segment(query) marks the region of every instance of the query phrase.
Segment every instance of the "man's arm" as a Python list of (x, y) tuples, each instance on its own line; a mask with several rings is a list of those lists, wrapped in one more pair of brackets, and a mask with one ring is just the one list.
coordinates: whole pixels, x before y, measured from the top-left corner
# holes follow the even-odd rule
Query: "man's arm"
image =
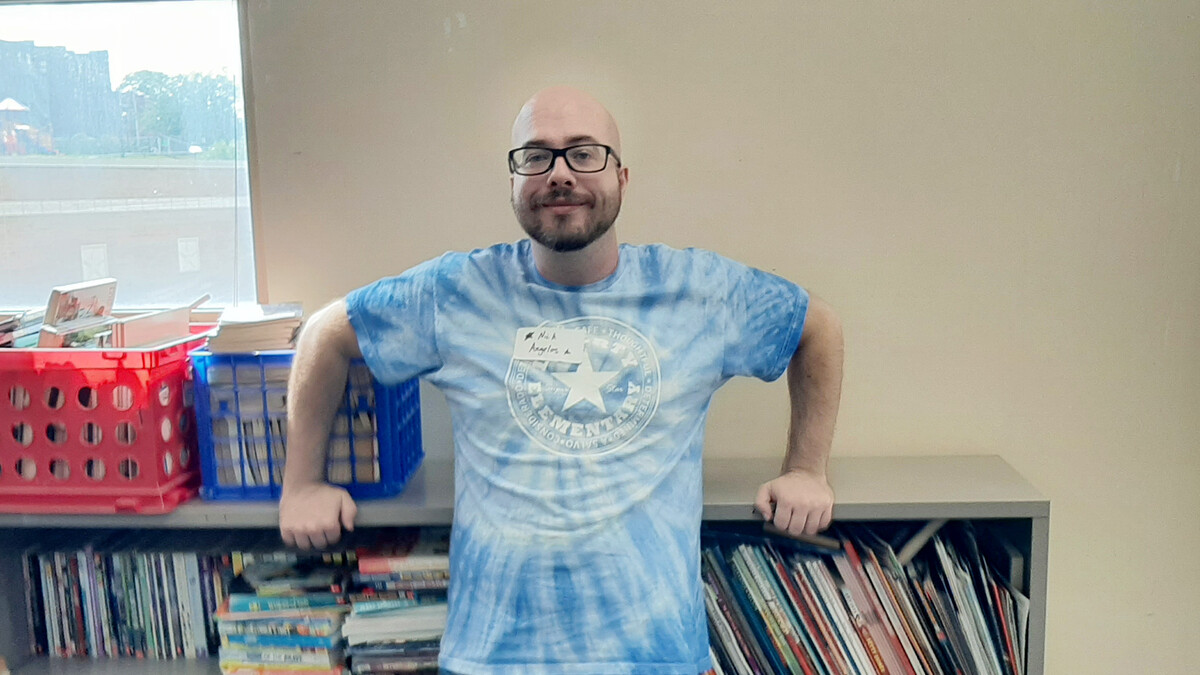
[(827, 465), (840, 400), (844, 346), (841, 323), (829, 305), (815, 297), (811, 297), (800, 343), (790, 362), (787, 373), (791, 410), (787, 449), (780, 476), (762, 485), (756, 496), (756, 507), (764, 519), (791, 534), (814, 534), (828, 527), (832, 518), (833, 492), (826, 477)]
[(350, 359), (361, 357), (356, 335), (349, 321), (345, 301), (340, 299), (311, 316), (299, 338), (288, 385), (288, 449), (280, 505), (280, 532), (285, 544), (303, 549), (324, 547), (339, 541), (342, 526), (351, 531), (357, 507), (344, 489), (328, 484), (325, 479), (326, 449), (334, 417), (344, 393)]

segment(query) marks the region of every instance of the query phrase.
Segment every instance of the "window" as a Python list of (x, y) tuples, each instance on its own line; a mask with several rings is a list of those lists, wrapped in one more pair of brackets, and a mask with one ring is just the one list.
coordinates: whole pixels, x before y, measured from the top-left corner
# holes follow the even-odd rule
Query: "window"
[(149, 307), (182, 304), (208, 292), (213, 306), (256, 300), (236, 0), (190, 0), (186, 1), (0, 4), (0, 308), (44, 307), (51, 287), (103, 277), (117, 278), (117, 307)]

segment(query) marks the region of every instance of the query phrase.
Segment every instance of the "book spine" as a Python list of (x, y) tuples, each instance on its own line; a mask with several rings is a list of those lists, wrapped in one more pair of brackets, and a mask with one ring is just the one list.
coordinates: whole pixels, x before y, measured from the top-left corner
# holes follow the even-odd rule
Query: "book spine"
[(81, 572), (77, 556), (69, 553), (64, 554), (67, 567), (67, 578), (71, 613), (74, 618), (72, 633), (72, 645), (71, 654), (81, 656), (88, 655), (88, 633), (84, 610), (84, 602), (82, 592)]
[(25, 586), (27, 617), (27, 628), (30, 640), (30, 654), (38, 655), (47, 653), (46, 640), (46, 627), (44, 621), (45, 612), (42, 602), (42, 589), (40, 567), (35, 554), (27, 550), (22, 558), (22, 563)]
[(756, 675), (770, 675), (773, 666), (767, 659), (763, 651), (767, 645), (760, 644), (757, 633), (751, 626), (750, 619), (747, 615), (751, 608), (742, 604), (742, 596), (734, 591), (731, 581), (726, 573), (726, 564), (719, 550), (714, 547), (705, 552), (705, 557), (718, 588), (718, 601), (724, 600), (722, 606), (731, 618), (731, 623), (741, 640), (743, 652)]
[(342, 643), (342, 639), (340, 635), (317, 636), (313, 635), (270, 635), (248, 634), (228, 634), (223, 637), (222, 642), (224, 646), (234, 645), (249, 648), (290, 648), (313, 649), (338, 649)]
[(767, 610), (771, 613), (773, 619), (799, 667), (807, 675), (815, 675), (814, 670), (813, 657), (804, 644), (804, 639), (778, 597), (769, 570), (765, 568), (761, 557), (761, 547), (739, 546), (745, 568), (749, 571)]
[(831, 617), (835, 630), (844, 647), (854, 660), (857, 670), (862, 673), (872, 673), (877, 672), (861, 638), (850, 620), (840, 593), (837, 589), (831, 574), (825, 564), (820, 560), (809, 559), (804, 561), (804, 570), (821, 597), (825, 610)]
[(176, 614), (178, 615), (180, 656), (187, 658), (194, 658), (195, 650), (193, 624), (194, 610), (187, 584), (187, 572), (183, 552), (173, 552), (168, 555), (167, 562), (171, 567), (171, 573), (173, 577), (173, 586), (172, 590), (175, 600)]
[(127, 657), (132, 655), (127, 597), (127, 590), (124, 585), (123, 572), (123, 561), (119, 553), (112, 553), (107, 556), (107, 564), (108, 582), (110, 590), (109, 599), (109, 610), (114, 622), (117, 652), (121, 656)]
[(73, 558), (73, 562), (78, 572), (80, 597), (83, 614), (83, 625), (86, 638), (87, 655), (93, 658), (98, 658), (101, 654), (97, 632), (99, 627), (95, 609), (95, 596), (94, 579), (91, 573), (91, 557), (86, 551), (76, 551)]
[(160, 591), (160, 580), (161, 576), (154, 561), (154, 554), (148, 552), (140, 554), (143, 565), (143, 579), (145, 583), (145, 591), (147, 599), (147, 610), (151, 639), (150, 650), (156, 659), (166, 659), (166, 638), (162, 616), (162, 603)]
[(192, 609), (191, 620), (192, 648), (187, 657), (201, 658), (208, 655), (207, 616), (205, 601), (203, 596), (201, 575), (199, 563), (200, 554), (190, 552), (182, 554), (185, 570), (185, 589), (189, 596), (189, 603)]
[(716, 591), (707, 581), (704, 585), (705, 601), (710, 629), (710, 641), (715, 639), (719, 647), (716, 651), (726, 662), (729, 669), (740, 675), (750, 675), (751, 671), (726, 617), (720, 608), (716, 599)]
[(885, 657), (889, 659), (889, 664), (898, 673), (904, 675), (917, 675), (914, 666), (909, 660), (900, 640), (888, 618), (879, 598), (865, 575), (864, 564), (851, 541), (843, 541), (848, 571), (852, 579), (846, 579), (856, 593), (856, 601), (865, 601), (865, 606), (861, 607), (870, 628), (881, 643), (880, 647), (885, 651)]
[(318, 609), (332, 607), (345, 604), (345, 598), (341, 594), (329, 593), (311, 593), (301, 596), (264, 597), (251, 594), (236, 593), (229, 595), (229, 612), (252, 612), (306, 608)]
[(801, 591), (801, 582), (789, 573), (780, 554), (772, 548), (767, 551), (776, 576), (780, 581), (783, 591), (800, 623), (801, 628), (817, 650), (817, 659), (834, 672), (841, 673), (849, 672), (849, 666), (830, 642), (814, 613), (815, 604), (810, 605)]
[(868, 629), (866, 621), (854, 600), (849, 589), (844, 585), (839, 585), (838, 590), (842, 595), (852, 626), (859, 636), (867, 652), (879, 675), (887, 675), (891, 672), (875, 639)]
[(763, 631), (763, 639), (767, 641), (764, 645), (764, 650), (768, 652), (768, 658), (774, 656), (779, 670), (794, 673), (800, 671), (800, 667), (766, 606), (744, 562), (736, 551), (727, 558), (737, 584), (746, 594), (748, 603), (747, 607), (754, 613)]
[(854, 568), (854, 564), (849, 556), (843, 553), (832, 556), (834, 562), (842, 581), (842, 585), (852, 598), (859, 617), (870, 635), (881, 657), (887, 665), (889, 672), (895, 675), (909, 675), (900, 662), (900, 658), (896, 653), (894, 648), (868, 594), (872, 592), (865, 588), (864, 583)]
[(167, 658), (178, 658), (183, 655), (184, 649), (182, 630), (181, 602), (176, 589), (176, 578), (174, 570), (173, 558), (171, 553), (164, 552), (157, 554), (161, 564), (165, 606), (165, 618), (167, 622), (169, 651)]
[(106, 655), (112, 659), (122, 655), (118, 644), (118, 625), (112, 610), (113, 589), (107, 556), (101, 553), (93, 553), (98, 589), (97, 599), (102, 623)]
[(948, 648), (953, 656), (959, 672), (967, 672), (974, 668), (973, 658), (963, 636), (958, 631), (957, 620), (952, 610), (947, 604), (947, 598), (939, 591), (934, 582), (931, 575), (927, 573), (922, 582), (922, 587), (924, 595), (947, 642)]
[(923, 674), (930, 671), (928, 665), (923, 663), (913, 646), (913, 642), (910, 636), (910, 630), (901, 617), (898, 603), (882, 576), (882, 572), (873, 553), (868, 550), (867, 560), (862, 561), (862, 570), (875, 592), (884, 613), (884, 618), (892, 627), (892, 632), (897, 636), (905, 658), (914, 671), (914, 675), (919, 668)]
[(48, 651), (52, 656), (65, 657), (65, 652), (61, 630), (61, 621), (62, 613), (59, 608), (58, 580), (55, 571), (52, 554), (39, 554), (38, 558), (42, 576), (43, 605), (48, 633), (47, 641), (48, 645)]
[(124, 552), (119, 554), (122, 562), (122, 583), (125, 589), (127, 613), (129, 617), (130, 627), (130, 647), (132, 656), (143, 659), (146, 655), (146, 628), (144, 621), (143, 597), (137, 582), (137, 576), (134, 558), (135, 554)]

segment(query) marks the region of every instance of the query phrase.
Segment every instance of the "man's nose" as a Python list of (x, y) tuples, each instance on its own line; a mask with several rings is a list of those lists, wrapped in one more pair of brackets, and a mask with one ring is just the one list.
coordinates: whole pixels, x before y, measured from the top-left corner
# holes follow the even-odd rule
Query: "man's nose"
[(565, 157), (555, 157), (547, 178), (549, 185), (553, 187), (562, 186), (573, 186), (576, 180), (574, 175), (567, 163)]

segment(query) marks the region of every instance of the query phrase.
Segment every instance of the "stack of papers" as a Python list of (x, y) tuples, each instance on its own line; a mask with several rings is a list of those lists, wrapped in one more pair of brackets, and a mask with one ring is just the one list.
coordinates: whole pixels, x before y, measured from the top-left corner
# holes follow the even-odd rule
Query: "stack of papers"
[(208, 349), (215, 353), (246, 352), (286, 349), (293, 348), (303, 317), (301, 306), (296, 302), (274, 305), (242, 305), (225, 309), (219, 320), (217, 334), (208, 340)]

